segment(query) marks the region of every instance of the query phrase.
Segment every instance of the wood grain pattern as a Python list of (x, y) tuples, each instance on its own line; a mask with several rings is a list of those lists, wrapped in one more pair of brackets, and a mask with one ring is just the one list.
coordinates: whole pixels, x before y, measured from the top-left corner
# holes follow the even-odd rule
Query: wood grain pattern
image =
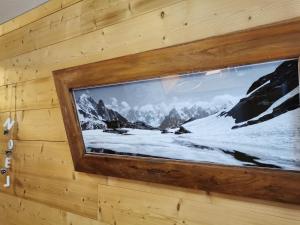
[[(38, 176), (56, 180), (57, 179), (63, 179), (72, 180), (74, 175), (73, 171), (74, 171), (68, 145), (68, 143), (64, 142), (53, 142), (31, 141), (15, 141), (15, 151), (13, 155), (13, 165), (12, 172), (17, 175), (20, 174), (24, 174), (34, 176)], [(4, 148), (3, 153), (4, 155)]]
[(147, 158), (114, 156), (106, 154), (98, 155), (85, 154), (85, 149), (75, 110), (74, 100), (70, 91), (74, 88), (78, 88), (146, 79), (190, 72), (201, 71), (245, 64), (256, 63), (262, 61), (296, 57), (300, 55), (300, 21), (294, 21), (227, 35), (167, 48), (85, 65), (61, 70), (54, 72), (54, 77), (75, 168), (78, 171), (96, 173), (100, 173), (104, 175), (169, 184), (229, 194), (295, 203), (300, 203), (300, 173), (267, 169), (260, 169), (211, 165), (181, 162), (169, 160), (163, 160)]
[[(105, 224), (116, 225), (154, 225), (163, 224), (197, 225), (201, 224), (214, 225), (221, 224), (262, 225), (298, 225), (300, 218), (300, 209), (292, 205), (217, 194), (213, 193), (207, 194), (201, 191), (151, 183), (147, 183), (77, 172), (72, 169), (70, 150), (66, 139), (60, 110), (50, 102), (56, 98), (51, 90), (53, 83), (51, 76), (53, 70), (109, 59), (174, 45), (281, 21), (299, 17), (299, 0), (258, 0), (250, 1), (228, 0), (211, 1), (203, 0), (181, 0), (176, 3), (166, 0), (166, 5), (162, 7), (160, 1), (140, 1), (130, 0), (136, 13), (145, 12), (134, 17), (129, 17), (129, 10), (118, 11), (127, 0), (89, 0), (90, 4), (105, 4), (109, 2), (113, 8), (105, 7), (97, 15), (97, 22), (101, 29), (71, 37), (70, 27), (55, 23), (52, 29), (48, 29), (53, 18), (64, 13), (59, 9), (46, 16), (52, 9), (38, 8), (18, 18), (5, 28), (14, 37), (23, 37), (45, 46), (39, 49), (28, 49), (19, 42), (9, 43), (11, 47), (7, 52), (0, 52), (5, 60), (0, 60), (0, 125), (10, 114), (14, 116), (15, 112), (10, 110), (11, 97), (5, 85), (17, 86), (18, 119), (22, 126), (15, 133), (16, 146), (11, 175), (21, 178), (30, 177), (27, 181), (22, 181), (18, 185), (14, 183), (11, 189), (3, 189), (4, 177), (0, 175), (0, 225), (25, 225), (29, 224), (62, 225), (101, 225)], [(156, 196), (167, 196), (180, 199), (181, 204), (172, 205), (173, 201), (156, 205), (157, 209), (146, 209), (147, 205), (151, 206), (153, 199), (149, 199), (148, 191)], [(80, 23), (75, 15), (86, 14), (84, 21), (89, 21), (88, 8), (79, 8), (79, 1), (76, 10), (70, 12), (70, 23)], [(87, 209), (79, 202), (80, 196), (93, 196)], [(57, 2), (68, 5), (78, 0), (49, 0), (49, 5), (58, 6)], [(98, 192), (98, 210), (95, 201), (97, 193), (89, 187), (90, 182), (92, 187), (105, 187), (105, 191)], [(116, 203), (117, 199), (122, 197), (122, 189), (129, 190), (126, 202)], [(0, 152), (5, 150), (7, 137), (0, 135)], [(33, 35), (27, 31), (34, 24), (39, 24), (36, 28), (43, 33), (36, 36), (37, 30)], [(164, 215), (179, 206), (180, 210), (176, 218)], [(62, 189), (67, 185), (72, 185), (72, 195), (76, 203)], [(55, 35), (69, 38), (64, 41), (57, 42)], [(12, 56), (11, 52), (18, 52), (22, 55)], [(29, 192), (22, 198), (24, 189)], [(140, 202), (144, 211), (138, 209)], [(4, 156), (0, 153), (0, 163)], [(106, 204), (101, 199), (110, 200)], [(41, 97), (35, 96), (35, 90)], [(96, 218), (98, 213), (98, 220), (88, 218)], [(139, 205), (130, 204), (135, 202)]]
[[(52, 77), (44, 77), (46, 78), (36, 79), (31, 81), (20, 83), (17, 85), (16, 90), (16, 95), (18, 96), (16, 99), (16, 110), (40, 109), (58, 107), (58, 101), (56, 92), (54, 84)], [(0, 93), (1, 91), (1, 86), (0, 88)], [(0, 109), (1, 111), (1, 106)]]
[(31, 140), (44, 141), (42, 140), (51, 141), (66, 141), (66, 136), (60, 111), (58, 108), (53, 108), (51, 109), (32, 110), (18, 111), (16, 113), (16, 119), (18, 122), (18, 129), (15, 135), (17, 140)]
[[(161, 8), (139, 16), (111, 25), (90, 33), (40, 49), (14, 57), (9, 57), (5, 60), (0, 60), (0, 85), (31, 80), (53, 75), (51, 71), (77, 65), (109, 59), (130, 54), (192, 41), (197, 40), (230, 32), (241, 30), (265, 24), (277, 22), (283, 19), (290, 19), (296, 17), (299, 2), (294, 0), (278, 1), (269, 0), (265, 2), (259, 1), (252, 3), (229, 1), (223, 4), (215, 1), (197, 0), (188, 0), (167, 7)], [(283, 13), (282, 8), (286, 9), (286, 5), (293, 9), (288, 13)], [(254, 17), (250, 21), (247, 19), (249, 15)], [(164, 12), (165, 17), (161, 18), (161, 12)], [(227, 26), (224, 26), (223, 21), (226, 21)], [(142, 3), (136, 7), (143, 7)], [(226, 10), (224, 10), (224, 4), (226, 5)], [(29, 35), (26, 32), (22, 35)]]
[(0, 213), (0, 225), (30, 225), (34, 224), (45, 225), (71, 225), (69, 224), (78, 225), (106, 225), (106, 223), (91, 219), (68, 212), (61, 209), (54, 208), (49, 206), (32, 201), (26, 200), (25, 199), (0, 193), (0, 208), (6, 212), (4, 213)]
[(73, 4), (81, 0), (50, 0), (52, 1), (48, 1), (41, 5), (31, 10), (26, 13), (16, 17), (2, 24), (0, 24), (0, 36), (29, 24), (42, 18), (49, 15), (49, 14), (53, 13)]
[[(0, 37), (0, 59), (16, 56), (28, 52), (41, 48), (93, 31), (100, 29), (104, 27), (138, 15), (140, 15), (163, 6), (174, 3), (180, 0), (163, 0), (149, 1), (137, 0), (131, 1), (127, 0), (109, 1), (104, 1), (84, 0), (61, 10), (54, 14), (48, 16), (12, 32), (6, 34)], [(140, 8), (143, 11), (139, 11), (139, 5), (144, 5)]]
[[(267, 205), (260, 201), (247, 203), (247, 199), (240, 199), (228, 198), (228, 196), (213, 194), (207, 194), (201, 191), (186, 192), (186, 189), (178, 188), (168, 188), (168, 191), (162, 192), (164, 185), (150, 185), (145, 183), (114, 178), (110, 178), (111, 182), (106, 185), (99, 185), (99, 206), (103, 215), (102, 220), (113, 225), (114, 221), (118, 224), (130, 224), (129, 221), (144, 221), (144, 224), (171, 224), (210, 224), (214, 225), (221, 224), (227, 225), (234, 224), (238, 218), (239, 225), (272, 224), (276, 217), (276, 223), (281, 225), (296, 224), (299, 222), (299, 206), (295, 205), (281, 210), (282, 207), (288, 207), (284, 204), (275, 203)], [(253, 221), (252, 216), (254, 214), (261, 218), (260, 221)], [(165, 205), (163, 214), (159, 209), (161, 208), (156, 205)], [(168, 201), (176, 202), (172, 204), (167, 204)], [(148, 198), (152, 199), (156, 201), (149, 201)]]
[(16, 85), (3, 85), (5, 86), (0, 86), (0, 112), (9, 112), (14, 110), (15, 108), (15, 99)]

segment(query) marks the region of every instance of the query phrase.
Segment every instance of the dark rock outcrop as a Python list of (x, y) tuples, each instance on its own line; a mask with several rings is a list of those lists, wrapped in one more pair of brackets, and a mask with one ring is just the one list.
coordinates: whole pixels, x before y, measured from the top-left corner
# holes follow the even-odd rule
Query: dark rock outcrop
[[(222, 116), (230, 116), (234, 118), (236, 123), (246, 122), (254, 118), (258, 116), (262, 113), (266, 111), (272, 104), (285, 95), (294, 89), (299, 85), (298, 76), (298, 60), (290, 60), (284, 62), (277, 67), (275, 71), (260, 78), (251, 85), (247, 92), (248, 96), (242, 99), (229, 111), (225, 113), (219, 114)], [(294, 109), (300, 106), (298, 101), (294, 97), (288, 103), (279, 105), (276, 110), (274, 108), (274, 115), (266, 116), (260, 120), (260, 122), (265, 121), (279, 115), (292, 108)], [(252, 122), (249, 121), (249, 126)]]
[(163, 129), (162, 131), (161, 129), (161, 134), (162, 134), (173, 133), (167, 130), (168, 129)]
[(106, 129), (106, 128), (114, 130), (120, 128), (128, 128), (139, 129), (152, 130), (157, 129), (141, 121), (134, 122), (130, 122), (118, 112), (111, 109), (107, 108), (102, 100), (99, 100), (97, 104), (92, 97), (91, 97), (86, 94), (82, 94), (78, 100), (77, 99), (78, 112), (83, 118), (80, 122), (82, 130), (97, 129)]
[(299, 100), (299, 94), (297, 94), (295, 95), (276, 107), (272, 110), (272, 113), (267, 114), (255, 120), (250, 120), (240, 125), (233, 126), (232, 129), (240, 128), (243, 127), (260, 123), (271, 119), (287, 112), (295, 109), (299, 107), (300, 107)]
[(99, 123), (83, 122), (81, 122), (81, 129), (83, 130), (87, 130), (100, 129), (104, 129), (106, 128), (103, 124)]
[(119, 124), (126, 124), (128, 122), (127, 119), (122, 116), (122, 115), (115, 111), (111, 109), (107, 108), (102, 100), (99, 100), (97, 106), (97, 111), (98, 115), (100, 115), (103, 120), (108, 121), (118, 121)]
[(180, 116), (176, 109), (174, 108), (173, 108), (160, 124), (160, 129), (174, 128), (181, 126), (184, 121)]
[(157, 128), (155, 128), (149, 125), (144, 122), (140, 121), (135, 121), (137, 122), (129, 123), (128, 128), (142, 129), (151, 130), (157, 130)]
[(180, 126), (180, 127), (176, 132), (175, 130), (175, 134), (179, 135), (177, 134), (183, 134), (190, 133), (192, 132), (188, 130), (182, 126)]
[(97, 108), (97, 104), (92, 97), (89, 96), (85, 94), (82, 94), (76, 102), (79, 115), (79, 119), (82, 131), (83, 130), (102, 129), (106, 128), (105, 124), (102, 122), (102, 118), (98, 116)]
[(110, 133), (118, 134), (122, 134), (123, 135), (128, 133), (128, 130), (120, 129), (107, 129), (103, 130), (103, 132)]

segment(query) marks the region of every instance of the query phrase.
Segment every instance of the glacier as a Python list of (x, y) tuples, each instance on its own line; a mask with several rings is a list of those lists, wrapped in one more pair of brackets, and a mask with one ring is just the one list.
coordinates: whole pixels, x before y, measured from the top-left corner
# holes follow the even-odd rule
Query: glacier
[(216, 114), (187, 123), (183, 126), (193, 132), (188, 134), (176, 135), (173, 133), (162, 134), (157, 130), (149, 130), (129, 129), (128, 135), (121, 135), (106, 133), (101, 130), (89, 130), (83, 131), (84, 140), (88, 153), (90, 148), (111, 149), (120, 153), (140, 154), (171, 159), (198, 162), (215, 163), (227, 165), (245, 166), (256, 166), (255, 163), (244, 162), (235, 158), (230, 154), (224, 152), (230, 152), (237, 151), (245, 153), (257, 158), (257, 162), (274, 165), (286, 170), (300, 170), (300, 149), (299, 145), (300, 141), (300, 109), (298, 109), (288, 112), (273, 119), (253, 126), (249, 126), (237, 129), (230, 129), (235, 123), (231, 117), (220, 117)]

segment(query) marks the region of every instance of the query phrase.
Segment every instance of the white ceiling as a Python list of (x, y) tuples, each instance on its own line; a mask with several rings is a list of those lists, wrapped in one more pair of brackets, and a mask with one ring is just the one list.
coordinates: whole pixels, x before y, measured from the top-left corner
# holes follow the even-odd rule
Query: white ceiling
[(46, 0), (0, 0), (0, 24), (1, 24), (22, 14), (48, 1)]

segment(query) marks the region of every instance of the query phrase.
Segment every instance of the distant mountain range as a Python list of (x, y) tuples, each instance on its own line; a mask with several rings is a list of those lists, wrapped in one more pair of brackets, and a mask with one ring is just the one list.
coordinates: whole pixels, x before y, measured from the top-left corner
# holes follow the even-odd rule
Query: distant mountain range
[(116, 109), (112, 109), (105, 105), (103, 101), (99, 99), (98, 103), (90, 96), (86, 94), (82, 94), (76, 101), (79, 118), (82, 130), (103, 129), (107, 128), (108, 121), (119, 121), (114, 126), (142, 129), (162, 129), (176, 128), (188, 121), (203, 118), (221, 111), (233, 104), (231, 98), (226, 98), (216, 105), (203, 104), (203, 102), (195, 103), (194, 105), (186, 104), (181, 105), (181, 107), (172, 108), (169, 111), (163, 110), (159, 107), (148, 106), (141, 109), (129, 109), (120, 113)]
[[(228, 96), (224, 97), (218, 104), (209, 104), (201, 102), (196, 102), (192, 104), (180, 104), (168, 110), (161, 106), (146, 105), (145, 107), (135, 108), (126, 107), (126, 110), (111, 106), (106, 106), (101, 99), (97, 102), (90, 96), (86, 94), (82, 94), (76, 101), (79, 118), (82, 130), (104, 129), (109, 126), (114, 127), (123, 127), (139, 129), (163, 129), (177, 128), (186, 123), (194, 120), (203, 118), (217, 113), (221, 116), (226, 117), (230, 116), (234, 118), (236, 124), (233, 129), (255, 124), (268, 120), (289, 111), (299, 107), (299, 92), (297, 88), (299, 84), (298, 77), (298, 60), (290, 60), (284, 62), (277, 67), (275, 71), (260, 78), (253, 83), (249, 88), (245, 97), (236, 102), (232, 97)], [(272, 110), (269, 109), (272, 104), (273, 106)], [(122, 105), (128, 105), (126, 102)]]

